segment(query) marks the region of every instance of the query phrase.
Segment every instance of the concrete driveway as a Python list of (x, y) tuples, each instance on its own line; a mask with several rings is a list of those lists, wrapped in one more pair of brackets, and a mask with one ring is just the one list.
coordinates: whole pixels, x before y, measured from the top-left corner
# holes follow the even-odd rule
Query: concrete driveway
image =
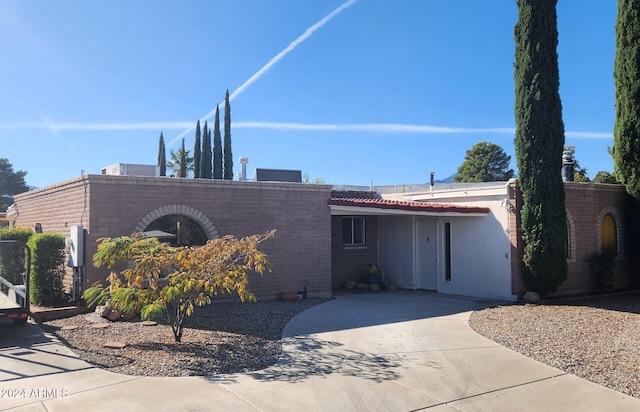
[(478, 335), (468, 326), (470, 311), (488, 305), (484, 302), (426, 292), (398, 291), (386, 293), (345, 295), (304, 312), (292, 320), (285, 329), (284, 352), (277, 364), (265, 370), (233, 375), (221, 375), (211, 379), (134, 377), (115, 374), (90, 366), (32, 324), (20, 329), (0, 328), (0, 410), (27, 411), (130, 411), (143, 410), (166, 411), (441, 411), (640, 411), (640, 400), (613, 391), (529, 359)]

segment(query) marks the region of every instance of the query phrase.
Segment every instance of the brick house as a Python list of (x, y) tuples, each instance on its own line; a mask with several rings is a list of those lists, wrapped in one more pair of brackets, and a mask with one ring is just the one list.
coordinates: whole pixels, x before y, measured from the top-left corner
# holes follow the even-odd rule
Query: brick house
[[(301, 291), (306, 283), (309, 296), (329, 296), (347, 280), (358, 280), (370, 265), (379, 265), (391, 282), (401, 288), (434, 290), (443, 293), (503, 300), (517, 300), (526, 290), (521, 274), (522, 244), (518, 231), (521, 197), (516, 181), (475, 184), (459, 184), (411, 187), (378, 187), (375, 191), (338, 191), (327, 185), (253, 181), (236, 181), (134, 176), (87, 175), (15, 196), (15, 204), (7, 216), (14, 226), (39, 226), (43, 231), (69, 234), (72, 227), (84, 227), (84, 265), (81, 269), (67, 268), (66, 287), (71, 288), (74, 272), (81, 275), (83, 289), (106, 276), (108, 270), (94, 268), (90, 261), (97, 248), (97, 239), (159, 229), (157, 223), (171, 216), (182, 216), (200, 230), (204, 240), (228, 234), (240, 237), (276, 229), (276, 238), (262, 244), (274, 267), (273, 273), (250, 277), (251, 288), (258, 298), (273, 299), (284, 291)], [(613, 247), (618, 255), (616, 270), (616, 288), (624, 288), (634, 283), (628, 269), (624, 235), (627, 195), (623, 186), (566, 182), (565, 187), (569, 241), (567, 245), (569, 276), (555, 294), (564, 295), (592, 292), (593, 288), (586, 259), (591, 252)]]
[[(107, 175), (87, 175), (17, 195), (11, 212), (14, 225), (32, 227), (37, 224), (44, 232), (62, 233), (68, 235), (71, 227), (80, 226), (85, 229), (85, 264), (82, 270), (84, 289), (109, 274), (106, 269), (92, 267), (91, 258), (97, 249), (97, 239), (107, 237), (116, 237), (143, 231), (155, 221), (171, 215), (185, 216), (202, 229), (207, 239), (229, 234), (241, 237), (276, 229), (276, 237), (261, 244), (261, 249), (266, 252), (273, 266), (273, 272), (262, 276), (250, 275), (250, 287), (258, 298), (274, 299), (284, 291), (302, 291), (306, 282), (309, 296), (331, 296), (331, 282), (330, 212), (327, 203), (331, 190), (331, 186), (268, 182), (238, 181)], [(66, 283), (69, 289), (72, 282), (73, 269), (67, 267)]]

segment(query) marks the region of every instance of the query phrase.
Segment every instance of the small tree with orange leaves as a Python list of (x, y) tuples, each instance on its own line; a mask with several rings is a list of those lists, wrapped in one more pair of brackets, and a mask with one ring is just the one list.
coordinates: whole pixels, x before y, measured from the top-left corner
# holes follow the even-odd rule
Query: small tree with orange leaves
[[(212, 297), (221, 293), (237, 293), (241, 301), (256, 301), (255, 297), (249, 289), (248, 272), (262, 273), (272, 270), (266, 255), (257, 248), (265, 240), (274, 237), (275, 229), (267, 233), (249, 236), (240, 239), (230, 236), (210, 240), (203, 246), (195, 248), (187, 247), (172, 247), (153, 238), (125, 237), (100, 239), (97, 251), (93, 257), (93, 262), (96, 267), (107, 267), (111, 269), (118, 263), (129, 262), (129, 267), (120, 273), (126, 280), (126, 284), (113, 269), (108, 279), (110, 286), (109, 291), (111, 306), (123, 312), (139, 310), (143, 320), (155, 319), (165, 316), (172, 327), (175, 341), (180, 342), (182, 337), (185, 319), (193, 313), (196, 306), (203, 306), (212, 303)], [(166, 283), (160, 288), (159, 279), (165, 274)]]

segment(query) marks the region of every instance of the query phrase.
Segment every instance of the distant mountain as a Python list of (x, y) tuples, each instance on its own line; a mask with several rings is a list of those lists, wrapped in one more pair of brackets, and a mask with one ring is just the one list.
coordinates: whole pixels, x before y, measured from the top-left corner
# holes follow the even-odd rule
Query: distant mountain
[(458, 174), (456, 173), (452, 175), (443, 179), (433, 181), (435, 182), (433, 183), (453, 183), (455, 182), (454, 179)]

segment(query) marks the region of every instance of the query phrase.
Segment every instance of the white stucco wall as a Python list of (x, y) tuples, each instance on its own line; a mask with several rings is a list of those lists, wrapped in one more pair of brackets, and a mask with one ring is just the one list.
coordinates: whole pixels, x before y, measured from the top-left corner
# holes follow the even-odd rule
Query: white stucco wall
[[(508, 194), (506, 183), (494, 183), (492, 184), (465, 185), (458, 188), (454, 185), (446, 190), (385, 196), (399, 200), (427, 201), (426, 202), (488, 207), (491, 211), (488, 215), (481, 217), (457, 216), (438, 216), (438, 292), (484, 298), (514, 301), (518, 298), (511, 293), (511, 266), (510, 245), (507, 231), (509, 226)], [(402, 271), (402, 280), (407, 279), (407, 270), (412, 273), (413, 282), (397, 282), (402, 287), (414, 289), (418, 266), (415, 262), (416, 257), (415, 218), (403, 217), (383, 217), (379, 218), (379, 246), (380, 262), (386, 262)], [(452, 278), (450, 282), (444, 280), (444, 263), (443, 222), (451, 222), (452, 238)]]
[(414, 271), (413, 221), (413, 216), (405, 215), (407, 216), (378, 216), (378, 261), (381, 268), (387, 276), (390, 281), (402, 288), (411, 289), (415, 288)]

